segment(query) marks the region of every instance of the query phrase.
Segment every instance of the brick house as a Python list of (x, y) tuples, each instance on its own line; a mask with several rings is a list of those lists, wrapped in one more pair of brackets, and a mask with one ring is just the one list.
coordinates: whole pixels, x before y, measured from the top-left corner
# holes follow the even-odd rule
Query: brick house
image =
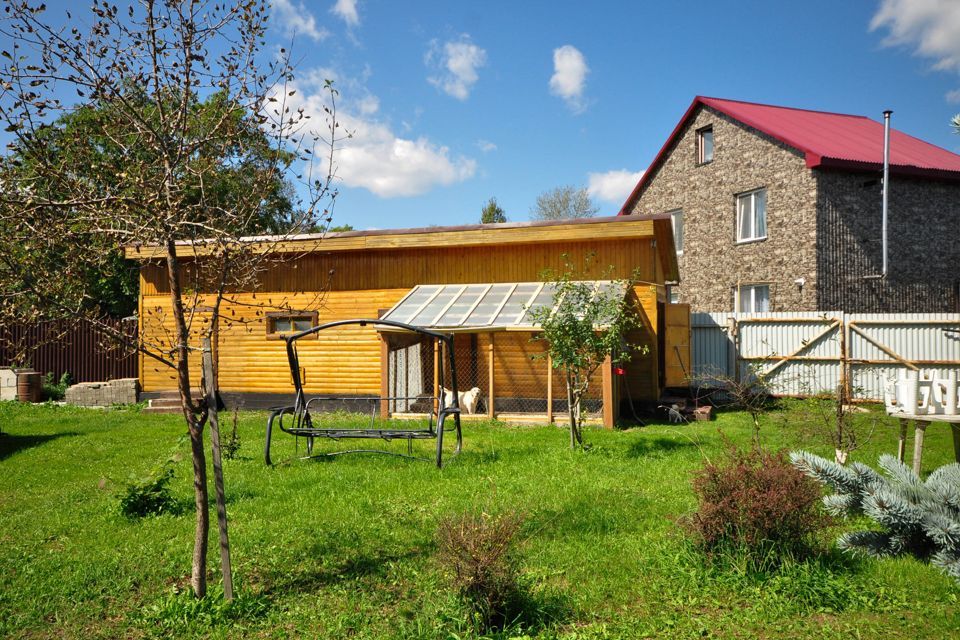
[(841, 310), (849, 312), (954, 312), (960, 308), (960, 156), (895, 130), (891, 130), (887, 278), (871, 278), (882, 271), (881, 199), (882, 195), (883, 124), (865, 117), (805, 110), (697, 96), (623, 206), (619, 215), (672, 213), (681, 284), (672, 288), (671, 298), (698, 311), (786, 311)]

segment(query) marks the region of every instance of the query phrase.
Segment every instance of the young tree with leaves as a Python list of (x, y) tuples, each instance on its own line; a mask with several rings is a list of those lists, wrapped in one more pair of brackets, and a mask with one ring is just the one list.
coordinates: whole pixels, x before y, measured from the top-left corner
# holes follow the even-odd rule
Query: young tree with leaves
[(631, 283), (626, 280), (614, 280), (602, 286), (585, 278), (586, 268), (580, 272), (568, 262), (564, 272), (547, 270), (541, 276), (553, 293), (554, 305), (535, 309), (532, 314), (534, 323), (542, 331), (533, 339), (546, 341), (552, 367), (563, 372), (567, 396), (571, 448), (583, 447), (582, 430), (585, 418), (581, 403), (589, 390), (592, 376), (604, 363), (608, 357), (619, 363), (627, 363), (637, 351), (643, 351), (645, 347), (628, 343), (627, 339), (630, 332), (641, 327), (634, 300), (630, 295)]
[(492, 197), (482, 209), (480, 222), (481, 224), (502, 223), (508, 222), (504, 210), (499, 206), (495, 197)]
[[(44, 5), (19, 0), (8, 2), (0, 27), (4, 51), (0, 63), (0, 115), (12, 137), (10, 153), (0, 165), (0, 320), (68, 319), (91, 323), (121, 342), (129, 338), (100, 323), (91, 287), (94, 275), (105, 272), (120, 246), (148, 246), (161, 249), (169, 288), (174, 334), (163, 343), (132, 345), (145, 356), (174, 370), (191, 447), (196, 515), (191, 585), (198, 598), (205, 595), (209, 513), (203, 434), (208, 408), (194, 394), (189, 359), (199, 353), (201, 340), (217, 334), (223, 304), (233, 291), (256, 289), (259, 277), (276, 257), (270, 243), (319, 223), (328, 224), (336, 192), (331, 188), (334, 146), (338, 135), (331, 86), (325, 137), (307, 132), (304, 111), (290, 107), (292, 71), (286, 52), (263, 51), (268, 4), (263, 0), (216, 3), (203, 0), (171, 3), (148, 1), (124, 9), (96, 0), (83, 21), (68, 14), (65, 26), (47, 19)], [(303, 198), (284, 221), (273, 215), (275, 200), (290, 195), (280, 187), (294, 162), (308, 161)], [(325, 150), (325, 174), (315, 179), (309, 161), (318, 147)], [(253, 243), (241, 240), (246, 233), (276, 233), (276, 237)]]
[(555, 220), (594, 217), (600, 209), (592, 200), (586, 188), (577, 188), (570, 185), (566, 185), (549, 190), (540, 194), (537, 198), (535, 206), (531, 210), (531, 217), (536, 220)]

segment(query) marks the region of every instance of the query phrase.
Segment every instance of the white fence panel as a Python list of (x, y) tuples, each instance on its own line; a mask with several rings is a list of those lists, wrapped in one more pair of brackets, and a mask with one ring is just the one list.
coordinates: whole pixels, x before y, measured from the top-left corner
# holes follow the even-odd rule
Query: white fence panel
[(852, 391), (856, 398), (881, 400), (886, 381), (895, 379), (907, 368), (916, 367), (924, 376), (945, 375), (948, 370), (960, 368), (960, 316), (956, 314), (852, 314), (848, 317), (849, 337), (848, 353)]
[(706, 312), (691, 313), (691, 353), (694, 384), (706, 385), (720, 377), (728, 378), (734, 375), (732, 364), (733, 342), (728, 333), (727, 319), (730, 314), (722, 312), (707, 313)]
[[(849, 391), (855, 399), (882, 400), (886, 381), (895, 378), (905, 369), (916, 369), (927, 375), (944, 374), (951, 369), (960, 369), (960, 314), (844, 314), (832, 311), (743, 314), (727, 312), (695, 313), (691, 317), (693, 373), (699, 385), (715, 376), (746, 378), (753, 372), (766, 374), (772, 392), (781, 395), (804, 395), (824, 391), (835, 391), (843, 379), (843, 368), (847, 366)], [(731, 326), (737, 335), (730, 336)]]

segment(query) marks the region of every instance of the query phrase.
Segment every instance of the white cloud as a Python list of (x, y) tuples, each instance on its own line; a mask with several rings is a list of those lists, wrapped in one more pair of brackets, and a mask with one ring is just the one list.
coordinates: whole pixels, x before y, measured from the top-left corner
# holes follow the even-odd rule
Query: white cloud
[(494, 151), (498, 148), (496, 144), (490, 141), (483, 139), (481, 139), (476, 142), (476, 145), (482, 152), (487, 153)]
[[(882, 0), (880, 7), (870, 22), (870, 30), (885, 28), (890, 32), (883, 42), (889, 46), (911, 46), (917, 55), (933, 59), (935, 69), (960, 72), (960, 3), (955, 0)], [(952, 91), (946, 95), (948, 101), (960, 100), (960, 92)]]
[(318, 25), (315, 17), (306, 8), (302, 2), (295, 5), (289, 0), (273, 0), (272, 5), (273, 13), (270, 17), (275, 20), (275, 25), (289, 37), (296, 35), (304, 35), (319, 43), (330, 35), (329, 31)]
[(337, 0), (336, 4), (329, 11), (339, 17), (350, 27), (355, 27), (359, 25), (360, 21), (357, 6), (358, 0)]
[(446, 42), (441, 48), (437, 42), (433, 40), (425, 58), (425, 64), (438, 68), (439, 74), (428, 77), (428, 81), (449, 95), (462, 101), (467, 99), (473, 86), (479, 78), (477, 70), (486, 64), (486, 51), (471, 42), (469, 35), (463, 34), (459, 40)]
[(554, 73), (549, 83), (551, 93), (562, 98), (574, 112), (580, 113), (585, 109), (584, 96), (586, 77), (589, 71), (585, 58), (579, 50), (571, 45), (565, 45), (553, 50)]
[(588, 173), (588, 192), (590, 196), (602, 201), (620, 204), (624, 202), (643, 175), (644, 171), (634, 172), (623, 169), (609, 171), (602, 173)]
[[(466, 157), (453, 155), (448, 147), (436, 143), (423, 136), (414, 139), (397, 135), (389, 125), (371, 117), (379, 107), (379, 100), (368, 92), (355, 100), (342, 88), (337, 110), (337, 119), (341, 131), (348, 132), (353, 136), (340, 142), (334, 159), (336, 176), (345, 186), (365, 189), (382, 198), (407, 197), (420, 195), (440, 186), (449, 185), (469, 179), (475, 174), (477, 167), (476, 161)], [(327, 118), (324, 109), (326, 95), (308, 81), (300, 86), (292, 98), (291, 110), (302, 107), (315, 127), (322, 127)], [(315, 168), (315, 172), (326, 169), (325, 164)]]
[(955, 104), (960, 104), (960, 89), (956, 89), (958, 90), (953, 90), (948, 92), (945, 97), (948, 103)]

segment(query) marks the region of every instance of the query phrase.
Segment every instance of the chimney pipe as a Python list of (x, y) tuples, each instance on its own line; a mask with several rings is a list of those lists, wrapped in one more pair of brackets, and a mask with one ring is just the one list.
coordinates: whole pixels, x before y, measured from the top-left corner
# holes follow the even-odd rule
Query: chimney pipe
[(887, 110), (883, 111), (884, 121), (883, 171), (882, 186), (882, 270), (880, 274), (864, 276), (864, 279), (882, 279), (886, 278), (888, 271), (888, 210), (889, 176), (890, 132), (890, 117), (893, 110)]

